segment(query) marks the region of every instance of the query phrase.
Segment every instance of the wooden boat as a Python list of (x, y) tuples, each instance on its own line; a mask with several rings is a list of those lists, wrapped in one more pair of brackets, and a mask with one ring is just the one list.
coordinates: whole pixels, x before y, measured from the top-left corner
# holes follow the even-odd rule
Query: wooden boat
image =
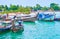
[[(11, 30), (11, 29), (15, 31), (16, 29), (16, 31), (20, 29), (21, 31), (23, 27), (21, 24), (15, 25), (16, 23), (15, 22), (15, 15), (13, 18), (6, 17), (7, 16), (2, 16), (3, 18), (2, 19), (4, 20), (1, 20), (2, 22), (1, 21), (2, 25), (0, 27), (0, 32), (3, 31)], [(14, 21), (12, 20), (13, 19), (14, 19)], [(19, 23), (19, 22), (18, 21), (18, 23)], [(20, 23), (21, 23), (21, 22), (20, 21)], [(6, 25), (3, 25), (4, 24)]]
[(37, 20), (37, 14), (39, 13), (35, 14), (34, 13), (30, 14), (26, 15), (28, 14), (24, 14), (20, 16), (17, 15), (17, 18), (22, 20), (23, 21), (33, 21), (33, 22)]
[(32, 22), (36, 21), (36, 17), (24, 16), (26, 17), (22, 17), (21, 20), (26, 21), (34, 21)]
[[(19, 30), (24, 30), (22, 23), (19, 21), (18, 20), (16, 24), (14, 21), (14, 23), (11, 21), (2, 21), (2, 24), (0, 26), (0, 32), (5, 32), (3, 31), (11, 30), (15, 32)], [(17, 25), (17, 23), (18, 23), (18, 24)]]
[(4, 32), (5, 31), (10, 30), (11, 26), (11, 22), (9, 21), (3, 21), (0, 26), (0, 32)]

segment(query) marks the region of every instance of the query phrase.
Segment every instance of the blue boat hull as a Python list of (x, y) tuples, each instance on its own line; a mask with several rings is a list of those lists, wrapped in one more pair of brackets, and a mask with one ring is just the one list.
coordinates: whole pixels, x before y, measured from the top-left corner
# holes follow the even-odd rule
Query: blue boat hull
[(44, 20), (50, 21), (48, 20), (53, 21), (54, 20), (54, 16), (53, 16), (49, 18), (45, 18)]
[(38, 17), (39, 20), (49, 21), (53, 21), (54, 19), (54, 15), (44, 14), (39, 14)]
[(60, 18), (55, 18), (54, 21), (60, 21)]

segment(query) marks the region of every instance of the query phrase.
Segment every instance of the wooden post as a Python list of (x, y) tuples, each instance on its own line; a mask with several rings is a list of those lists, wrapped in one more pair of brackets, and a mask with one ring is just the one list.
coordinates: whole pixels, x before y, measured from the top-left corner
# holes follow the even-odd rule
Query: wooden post
[(15, 19), (13, 19), (12, 22), (12, 31), (14, 32), (18, 31), (18, 28), (17, 30), (15, 26), (14, 22), (15, 24)]
[(14, 20), (12, 20), (12, 29), (16, 28), (15, 27)]
[(8, 15), (7, 13), (7, 17), (8, 19)]

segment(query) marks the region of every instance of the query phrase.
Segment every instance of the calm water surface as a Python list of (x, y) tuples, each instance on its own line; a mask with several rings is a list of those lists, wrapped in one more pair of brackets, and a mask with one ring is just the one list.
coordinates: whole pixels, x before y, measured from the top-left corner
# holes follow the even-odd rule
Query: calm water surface
[(26, 22), (22, 23), (24, 24), (24, 31), (22, 31), (24, 32), (20, 31), (16, 33), (14, 33), (10, 31), (11, 32), (6, 32), (5, 34), (5, 32), (1, 34), (0, 35), (0, 39), (60, 39), (60, 22), (56, 21), (52, 22), (46, 22), (40, 21), (37, 21), (33, 22)]

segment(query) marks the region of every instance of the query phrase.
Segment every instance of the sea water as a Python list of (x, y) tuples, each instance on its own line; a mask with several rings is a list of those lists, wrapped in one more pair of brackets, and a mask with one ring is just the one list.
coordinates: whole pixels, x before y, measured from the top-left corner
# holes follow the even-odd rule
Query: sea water
[(5, 32), (1, 34), (0, 32), (0, 39), (60, 39), (60, 22), (58, 21), (49, 22), (43, 21), (36, 21), (34, 22), (23, 22), (24, 27), (24, 31), (19, 31), (15, 33), (11, 31)]

